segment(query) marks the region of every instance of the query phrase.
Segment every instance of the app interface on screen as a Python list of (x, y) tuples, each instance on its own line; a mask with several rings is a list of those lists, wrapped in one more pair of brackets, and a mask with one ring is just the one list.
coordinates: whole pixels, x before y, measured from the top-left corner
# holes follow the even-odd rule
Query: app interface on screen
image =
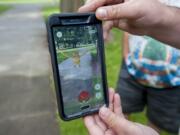
[(90, 25), (86, 26), (73, 26), (63, 27), (65, 26), (57, 27), (53, 27), (53, 31), (54, 41), (56, 48), (56, 52), (58, 64), (59, 73), (64, 105), (64, 109), (65, 115), (69, 116), (78, 115), (78, 113), (85, 112), (89, 110), (94, 110), (98, 108), (104, 104), (104, 95), (102, 81), (102, 74), (101, 70), (100, 59), (97, 47), (98, 43), (98, 33), (96, 25)]

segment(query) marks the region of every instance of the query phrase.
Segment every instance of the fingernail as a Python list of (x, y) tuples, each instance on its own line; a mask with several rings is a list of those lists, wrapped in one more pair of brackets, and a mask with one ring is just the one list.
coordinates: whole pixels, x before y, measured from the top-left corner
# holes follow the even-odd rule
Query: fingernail
[(108, 107), (107, 109), (104, 105), (103, 107), (100, 108), (100, 112), (99, 112), (101, 116), (105, 118), (108, 117), (109, 113)]
[(107, 11), (104, 9), (103, 8), (99, 8), (97, 11), (97, 16), (101, 18), (105, 19), (107, 15)]

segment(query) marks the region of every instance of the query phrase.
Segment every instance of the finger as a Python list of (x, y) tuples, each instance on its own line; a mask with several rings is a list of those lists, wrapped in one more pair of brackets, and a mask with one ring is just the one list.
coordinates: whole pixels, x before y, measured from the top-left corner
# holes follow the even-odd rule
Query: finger
[(97, 124), (104, 132), (108, 129), (107, 128), (106, 124), (102, 121), (98, 115), (95, 115), (94, 117)]
[(113, 107), (114, 95), (115, 93), (113, 89), (111, 87), (109, 90), (109, 108), (112, 112), (113, 111)]
[(108, 41), (107, 40), (109, 39), (110, 31), (113, 27), (113, 23), (114, 25), (113, 21), (106, 21), (103, 26), (103, 32), (104, 40)]
[(89, 127), (93, 125), (96, 125), (95, 120), (93, 116), (87, 116), (83, 118), (84, 120), (84, 124), (85, 122), (86, 127)]
[(124, 19), (124, 18), (127, 19), (134, 18), (137, 13), (136, 11), (132, 11), (134, 10), (130, 2), (129, 1), (124, 3), (113, 5), (108, 6), (100, 7), (96, 10), (96, 15), (98, 19), (103, 20), (109, 20)]
[(147, 35), (147, 31), (144, 29), (137, 27), (134, 26), (127, 21), (127, 19), (122, 19), (118, 21), (114, 21), (114, 27), (116, 27), (124, 31), (126, 31), (132, 34), (135, 34), (138, 35), (136, 34), (141, 35)]
[(105, 133), (105, 135), (116, 135), (114, 131), (110, 129), (108, 129)]
[(90, 135), (94, 135), (98, 133), (98, 134), (103, 135), (99, 126), (97, 125), (93, 116), (87, 116), (84, 118), (84, 122), (86, 127), (87, 128)]
[(126, 19), (122, 19), (118, 21), (115, 22), (117, 23), (113, 25), (116, 25), (114, 26), (120, 28), (121, 30), (128, 31), (128, 33), (130, 29), (129, 24), (128, 24)]
[(96, 10), (97, 8), (102, 6), (105, 5), (105, 4), (107, 0), (92, 0), (94, 1), (90, 0), (92, 1), (88, 0), (87, 3), (88, 4), (83, 5), (85, 6), (80, 7), (78, 11), (81, 12), (92, 12)]
[(122, 117), (119, 116), (114, 113), (109, 109), (105, 107), (102, 107), (100, 110), (99, 115), (102, 120), (111, 128), (117, 133), (120, 134), (125, 131), (122, 131), (127, 129), (128, 128), (126, 127), (130, 125), (128, 121)]
[(114, 96), (114, 113), (118, 115), (119, 116), (125, 117), (124, 116), (122, 112), (121, 102), (119, 94), (116, 93)]

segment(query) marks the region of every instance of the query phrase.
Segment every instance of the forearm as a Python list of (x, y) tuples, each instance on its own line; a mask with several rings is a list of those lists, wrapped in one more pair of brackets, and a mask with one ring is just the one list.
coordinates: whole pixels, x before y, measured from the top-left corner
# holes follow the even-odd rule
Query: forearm
[(162, 18), (161, 20), (162, 20), (158, 26), (156, 26), (158, 27), (153, 29), (155, 30), (150, 30), (149, 35), (150, 36), (155, 38), (172, 46), (178, 48), (180, 48), (180, 9), (172, 7), (167, 7), (165, 13), (164, 11), (164, 15), (158, 15), (163, 17)]

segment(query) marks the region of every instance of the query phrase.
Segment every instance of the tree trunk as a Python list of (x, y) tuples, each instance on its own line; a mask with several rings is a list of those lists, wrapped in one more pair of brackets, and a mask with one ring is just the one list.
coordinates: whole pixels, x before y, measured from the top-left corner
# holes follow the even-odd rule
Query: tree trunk
[(61, 0), (60, 4), (60, 8), (61, 12), (76, 12), (80, 6), (82, 6), (84, 2), (83, 0)]

